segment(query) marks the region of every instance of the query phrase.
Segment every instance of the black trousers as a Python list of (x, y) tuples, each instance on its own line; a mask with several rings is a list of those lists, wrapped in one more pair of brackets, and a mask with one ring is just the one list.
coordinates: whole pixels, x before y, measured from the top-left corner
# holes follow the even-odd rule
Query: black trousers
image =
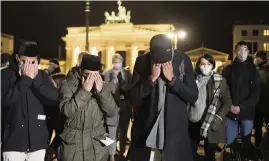
[(264, 114), (260, 112), (257, 109), (255, 112), (254, 126), (255, 130), (255, 143), (256, 147), (259, 147), (263, 137), (262, 136), (262, 130), (264, 119), (267, 125), (269, 123), (269, 119), (264, 116)]
[[(202, 138), (200, 135), (201, 123), (190, 123), (189, 130), (189, 135), (191, 139), (191, 142), (192, 154), (195, 161), (197, 157), (197, 151), (199, 144), (199, 143)], [(210, 143), (209, 144), (208, 139), (204, 139), (204, 144), (205, 160), (208, 161), (215, 161), (215, 153), (218, 146), (218, 144), (216, 143)]]
[[(218, 146), (218, 144), (216, 143), (208, 143), (208, 139), (205, 139), (204, 144), (205, 160), (208, 161), (215, 161), (215, 153)], [(196, 158), (197, 156), (197, 150), (199, 145), (200, 139), (198, 140), (192, 140), (191, 147), (192, 145), (192, 150), (193, 158)]]

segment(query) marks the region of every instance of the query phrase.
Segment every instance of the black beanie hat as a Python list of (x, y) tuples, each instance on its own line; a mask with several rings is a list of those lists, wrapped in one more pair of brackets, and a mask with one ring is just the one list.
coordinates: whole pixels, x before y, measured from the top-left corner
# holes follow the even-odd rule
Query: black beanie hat
[(81, 66), (82, 69), (85, 69), (93, 71), (97, 71), (101, 69), (101, 61), (99, 56), (92, 55), (88, 54), (85, 54), (82, 59)]
[(55, 59), (51, 59), (53, 60), (48, 61), (55, 64), (59, 66), (59, 61)]
[(150, 45), (151, 59), (156, 63), (164, 63), (169, 61), (172, 60), (173, 51), (172, 42), (166, 35), (162, 34), (158, 34), (158, 35), (153, 36), (151, 40), (150, 41)]
[(21, 44), (20, 48), (18, 52), (18, 55), (23, 56), (31, 57), (35, 57), (39, 55), (38, 54), (37, 43), (35, 42), (27, 41), (23, 41)]

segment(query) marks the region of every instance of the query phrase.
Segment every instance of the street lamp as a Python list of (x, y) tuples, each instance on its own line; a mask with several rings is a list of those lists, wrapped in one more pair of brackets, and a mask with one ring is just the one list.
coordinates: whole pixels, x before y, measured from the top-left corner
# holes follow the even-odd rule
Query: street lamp
[(174, 48), (177, 49), (177, 45), (178, 39), (183, 40), (186, 38), (187, 33), (184, 31), (180, 31), (178, 32), (171, 32), (167, 33), (167, 35), (174, 43)]
[(174, 37), (174, 33), (170, 32), (166, 35), (171, 39)]
[(86, 29), (86, 38), (85, 51), (89, 52), (89, 40), (88, 36), (89, 32), (89, 20), (90, 6), (90, 1), (88, 0), (86, 2), (85, 11), (85, 15)]
[(182, 31), (178, 32), (178, 38), (183, 39), (185, 39), (186, 35), (186, 32), (185, 31)]

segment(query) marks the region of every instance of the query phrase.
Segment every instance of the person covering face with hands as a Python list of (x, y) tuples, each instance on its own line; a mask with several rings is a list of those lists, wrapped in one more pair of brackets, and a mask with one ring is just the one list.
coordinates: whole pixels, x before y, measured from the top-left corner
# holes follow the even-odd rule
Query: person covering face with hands
[[(61, 157), (63, 161), (85, 161), (89, 160), (102, 161), (107, 161), (108, 157), (108, 147), (101, 144), (100, 140), (106, 140), (107, 134), (103, 123), (104, 117), (114, 117), (118, 112), (118, 108), (111, 93), (111, 89), (107, 83), (104, 83), (99, 73), (101, 66), (100, 57), (95, 55), (85, 54), (79, 67), (73, 68), (68, 74), (66, 80), (61, 86), (60, 91), (62, 97), (60, 101), (60, 110), (67, 118), (63, 132), (60, 136), (63, 140), (61, 144), (62, 153)], [(78, 149), (77, 147), (82, 147)]]
[(9, 68), (2, 70), (1, 84), (2, 86), (1, 92), (2, 106), (2, 118), (4, 123), (2, 125), (3, 138), (2, 142), (3, 158), (4, 161), (44, 161), (46, 149), (48, 146), (48, 137), (47, 118), (49, 118), (47, 111), (52, 107), (57, 106), (58, 94), (47, 74), (40, 70), (38, 70), (38, 62), (37, 60), (38, 56), (37, 43), (26, 41), (21, 44), (18, 54), (13, 55)]
[[(129, 83), (131, 79), (131, 73), (123, 68), (122, 64), (124, 60), (122, 56), (120, 54), (116, 53), (112, 56), (112, 60), (113, 68), (107, 71), (105, 74), (104, 79), (105, 77), (105, 82), (109, 83), (112, 90), (113, 95), (117, 104), (120, 109), (120, 110), (119, 114), (114, 117), (107, 117), (106, 120), (106, 125), (108, 126), (108, 130), (110, 135), (113, 140), (117, 140), (117, 130), (119, 126), (119, 135), (120, 147), (118, 155), (119, 155), (120, 159), (124, 159), (124, 154), (126, 150), (127, 134), (128, 129), (131, 116), (131, 107), (129, 102), (128, 87)], [(115, 159), (114, 157), (116, 153), (116, 142), (110, 146), (109, 155), (110, 153), (110, 161), (114, 161)]]
[(189, 57), (182, 52), (173, 49), (171, 40), (165, 35), (159, 34), (160, 35), (153, 36), (150, 42), (150, 52), (139, 56), (136, 60), (132, 80), (130, 84), (130, 88), (131, 97), (133, 102), (139, 102), (139, 106), (136, 111), (136, 118), (134, 121), (134, 137), (133, 142), (128, 153), (128, 160), (135, 161), (148, 161), (150, 158), (156, 160), (182, 161), (186, 160), (191, 161), (193, 160), (191, 152), (190, 141), (188, 135), (188, 126), (186, 102), (195, 103), (198, 96), (198, 92), (196, 84), (192, 65)]

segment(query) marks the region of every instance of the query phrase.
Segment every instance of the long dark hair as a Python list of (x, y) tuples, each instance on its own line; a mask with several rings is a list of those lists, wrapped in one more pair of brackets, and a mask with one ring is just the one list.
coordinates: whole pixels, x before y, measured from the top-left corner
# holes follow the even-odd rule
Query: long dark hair
[(199, 57), (196, 63), (195, 70), (196, 74), (201, 74), (200, 67), (199, 69), (201, 62), (202, 58), (206, 59), (207, 61), (211, 63), (213, 67), (212, 70), (215, 68), (216, 63), (214, 57), (209, 54), (203, 54), (203, 55)]

